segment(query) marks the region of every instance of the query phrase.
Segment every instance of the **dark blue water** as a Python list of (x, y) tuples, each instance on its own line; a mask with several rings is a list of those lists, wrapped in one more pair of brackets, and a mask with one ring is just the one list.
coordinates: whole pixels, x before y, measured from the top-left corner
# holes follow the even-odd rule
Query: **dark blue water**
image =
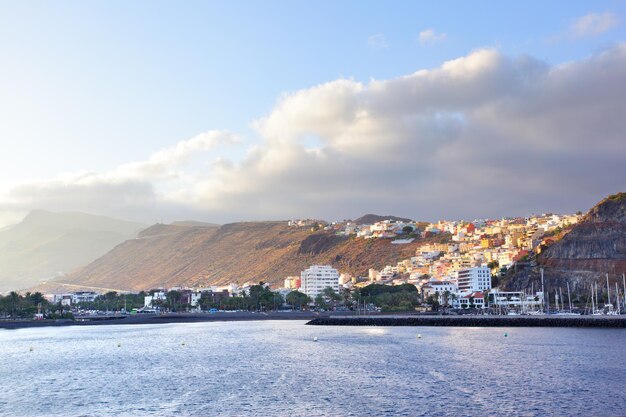
[(0, 416), (213, 416), (504, 416), (626, 416), (626, 330), (601, 329), (491, 328), (379, 328), (303, 326), (303, 322), (266, 322), (173, 324), (134, 326), (106, 326), (0, 330)]

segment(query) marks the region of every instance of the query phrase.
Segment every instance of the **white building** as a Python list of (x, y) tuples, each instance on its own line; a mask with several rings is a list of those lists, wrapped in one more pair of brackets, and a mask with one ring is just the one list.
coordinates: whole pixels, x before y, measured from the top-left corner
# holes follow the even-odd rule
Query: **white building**
[(484, 294), (481, 292), (471, 292), (460, 297), (454, 302), (455, 307), (460, 308), (481, 308), (481, 309), (486, 307), (484, 298)]
[(79, 303), (88, 302), (92, 302), (100, 295), (95, 292), (86, 291), (77, 292), (60, 294), (55, 294), (53, 298), (53, 302), (56, 303), (62, 302), (60, 303), (67, 306), (74, 305)]
[(166, 292), (162, 291), (157, 291), (152, 294), (154, 295), (145, 296), (144, 299), (144, 306), (150, 308), (154, 307), (153, 302), (158, 300), (165, 301), (166, 301)]
[(300, 291), (307, 295), (313, 299), (326, 288), (329, 287), (338, 293), (339, 289), (339, 280), (340, 276), (337, 270), (328, 265), (314, 265), (306, 270), (301, 272), (301, 286)]
[(82, 291), (80, 292), (76, 292), (72, 293), (72, 304), (76, 304), (84, 302), (94, 302), (95, 300), (99, 295), (98, 293), (89, 291)]
[(456, 272), (456, 279), (459, 292), (463, 293), (470, 292), (480, 292), (491, 289), (491, 275), (489, 267), (475, 267), (473, 268), (461, 269)]
[[(440, 281), (433, 279), (429, 281), (421, 287), (422, 294), (425, 299), (433, 295), (438, 295), (438, 301), (443, 304), (444, 300), (444, 293), (456, 294), (458, 289), (456, 285), (452, 282), (448, 281)], [(449, 298), (448, 302), (452, 301)]]

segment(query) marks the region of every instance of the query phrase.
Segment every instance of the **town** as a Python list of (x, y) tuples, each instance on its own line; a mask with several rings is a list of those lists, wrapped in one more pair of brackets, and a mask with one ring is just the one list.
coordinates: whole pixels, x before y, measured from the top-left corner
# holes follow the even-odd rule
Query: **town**
[[(190, 311), (198, 312), (239, 311), (301, 310), (373, 312), (428, 311), (452, 313), (477, 313), (522, 314), (549, 310), (549, 303), (540, 287), (519, 292), (501, 291), (498, 286), (500, 277), (519, 262), (527, 262), (529, 255), (538, 253), (551, 244), (561, 232), (577, 223), (583, 217), (579, 213), (574, 215), (544, 215), (500, 220), (444, 221), (428, 224), (389, 219), (369, 224), (356, 224), (350, 221), (330, 223), (312, 219), (288, 221), (288, 227), (304, 227), (316, 231), (321, 229), (340, 235), (353, 235), (355, 239), (390, 239), (392, 244), (408, 244), (419, 238), (442, 237), (441, 243), (427, 243), (418, 247), (413, 256), (378, 270), (370, 268), (367, 276), (356, 277), (327, 265), (313, 265), (296, 275), (285, 277), (283, 287), (271, 289), (269, 284), (262, 282), (233, 283), (225, 287), (189, 288), (158, 288), (138, 293), (80, 291), (45, 295), (27, 293), (24, 297), (14, 292), (0, 299), (0, 313), (5, 316), (32, 315), (36, 318), (117, 313), (131, 314)], [(560, 293), (553, 302), (553, 309), (572, 312), (572, 296)], [(621, 302), (617, 289), (615, 309), (609, 299), (604, 305), (612, 312), (619, 310)], [(596, 297), (594, 312), (599, 311), (599, 301)]]

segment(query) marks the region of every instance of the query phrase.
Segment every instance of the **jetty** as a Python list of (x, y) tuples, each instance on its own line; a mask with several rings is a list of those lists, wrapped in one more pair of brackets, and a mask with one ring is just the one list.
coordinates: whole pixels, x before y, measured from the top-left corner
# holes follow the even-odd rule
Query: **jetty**
[(309, 325), (332, 326), (438, 326), (461, 327), (574, 327), (597, 328), (626, 328), (626, 315), (622, 316), (568, 316), (546, 315), (522, 316), (474, 315), (450, 316), (425, 316), (359, 317), (341, 317), (333, 316), (316, 318), (305, 324)]

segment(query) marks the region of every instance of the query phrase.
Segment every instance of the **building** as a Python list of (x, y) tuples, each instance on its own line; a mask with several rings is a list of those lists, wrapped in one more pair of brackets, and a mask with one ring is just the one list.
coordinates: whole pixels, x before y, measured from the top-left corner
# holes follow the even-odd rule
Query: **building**
[(295, 290), (299, 289), (301, 285), (301, 278), (297, 276), (288, 276), (284, 281), (284, 288)]
[(167, 298), (166, 295), (167, 295), (165, 291), (161, 290), (156, 290), (158, 291), (154, 291), (152, 295), (145, 296), (144, 299), (144, 307), (152, 308), (155, 307), (155, 301), (165, 302)]
[(82, 291), (80, 292), (76, 292), (72, 293), (72, 304), (75, 304), (87, 302), (94, 302), (95, 300), (99, 295), (98, 293), (89, 291)]
[(81, 292), (76, 292), (60, 294), (55, 294), (53, 297), (53, 303), (61, 303), (61, 305), (67, 306), (74, 305), (79, 303), (92, 302), (100, 295), (96, 292), (84, 291), (79, 291)]
[(445, 300), (449, 295), (457, 293), (457, 286), (453, 282), (447, 281), (440, 281), (432, 279), (421, 287), (422, 294), (425, 300), (432, 295), (434, 296), (437, 295), (440, 304), (446, 304), (450, 302), (450, 299)]
[(472, 292), (458, 298), (455, 304), (458, 303), (458, 307), (463, 308), (485, 308), (485, 304), (484, 295), (482, 292)]
[(339, 289), (339, 280), (340, 276), (337, 270), (328, 265), (314, 265), (309, 268), (301, 272), (301, 284), (300, 291), (307, 295), (313, 299), (326, 288), (329, 287), (338, 293)]
[(456, 279), (459, 292), (463, 293), (470, 292), (479, 292), (491, 289), (491, 275), (489, 267), (475, 267), (473, 268), (461, 269), (456, 272)]

